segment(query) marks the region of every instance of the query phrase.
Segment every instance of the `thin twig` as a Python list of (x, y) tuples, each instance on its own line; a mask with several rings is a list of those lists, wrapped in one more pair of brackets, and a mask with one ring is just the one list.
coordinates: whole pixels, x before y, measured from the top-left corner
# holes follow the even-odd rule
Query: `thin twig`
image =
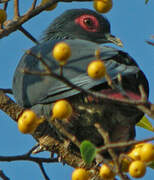
[(147, 40), (146, 42), (150, 45), (154, 46), (154, 42), (150, 41)]
[(17, 161), (31, 161), (37, 163), (43, 163), (41, 162), (47, 163), (51, 163), (58, 162), (58, 159), (56, 158), (53, 159), (47, 158), (33, 157), (26, 154), (22, 155), (12, 156), (0, 156), (0, 161), (6, 162)]
[[(105, 74), (105, 77), (108, 84), (111, 88), (116, 90), (126, 97), (127, 98), (129, 99), (129, 97), (128, 97), (123, 89), (123, 86), (122, 88), (121, 83), (120, 83), (120, 87), (118, 83), (118, 86), (112, 79), (108, 73), (107, 71)], [(100, 49), (99, 47), (96, 51), (95, 49), (95, 55), (96, 59), (101, 59), (100, 53)], [(120, 77), (119, 73), (117, 77), (118, 78), (118, 82), (120, 82), (118, 77), (119, 75)], [(122, 77), (121, 75), (121, 79), (122, 81)]]
[(39, 43), (31, 34), (32, 33), (29, 33), (26, 29), (21, 26), (19, 27), (18, 28), (19, 32), (20, 31), (27, 37), (36, 44), (40, 44)]
[[(54, 0), (50, 1), (44, 5), (40, 5), (38, 6), (33, 10), (27, 12), (22, 16), (18, 17), (18, 20), (15, 20), (10, 23), (8, 27), (7, 25), (3, 30), (0, 31), (0, 38), (7, 36), (11, 33), (17, 30), (19, 26), (20, 26), (26, 22), (40, 13), (44, 10), (57, 2), (59, 1), (57, 0)], [(17, 7), (15, 8), (17, 9)], [(17, 12), (17, 10), (15, 11)]]
[(19, 14), (19, 0), (14, 0), (14, 18), (12, 19), (17, 20), (18, 19), (20, 15)]
[(147, 96), (144, 90), (144, 89), (143, 85), (139, 85), (139, 89), (141, 96), (142, 101), (147, 101)]
[(36, 6), (37, 0), (33, 0), (33, 2), (31, 8), (28, 10), (30, 11), (34, 10)]
[(0, 171), (0, 177), (4, 180), (10, 180), (4, 173), (1, 169)]
[(71, 134), (67, 131), (65, 129), (58, 121), (59, 120), (54, 119), (56, 120), (52, 120), (51, 123), (57, 128), (55, 129), (59, 129), (57, 130), (64, 135), (70, 140), (78, 147), (80, 147), (80, 143), (76, 138), (76, 137)]
[(63, 66), (60, 65), (60, 76), (63, 76)]
[(8, 2), (6, 1), (4, 4), (3, 10), (4, 9), (6, 11), (8, 6)]
[(11, 0), (0, 0), (0, 3), (6, 3)]
[[(47, 3), (46, 4), (37, 6), (35, 9), (31, 10), (26, 12), (23, 16), (19, 17), (17, 21), (13, 21), (9, 24), (10, 25), (6, 27), (2, 30), (0, 30), (0, 38), (2, 38), (9, 35), (11, 33), (17, 30), (19, 26), (20, 26), (32, 18), (36, 16), (46, 9), (50, 7), (52, 5), (60, 1), (58, 0), (54, 0), (50, 1)], [(73, 1), (80, 1), (78, 2), (82, 1), (80, 2), (85, 1), (93, 1), (91, 0), (75, 0)], [(73, 0), (62, 0), (64, 2), (72, 2)]]
[(43, 146), (39, 144), (37, 145), (39, 146), (35, 146), (37, 147), (33, 149), (32, 154), (36, 154), (44, 151), (47, 151), (47, 147)]
[(47, 177), (47, 173), (46, 173), (42, 163), (38, 163), (40, 169), (45, 179), (46, 180), (50, 180), (48, 176)]
[(39, 147), (39, 144), (37, 144), (29, 150), (25, 155), (30, 156), (33, 152), (35, 149)]
[(6, 89), (0, 88), (0, 91), (3, 91), (5, 93), (13, 94), (12, 89)]
[(154, 137), (150, 137), (152, 138), (148, 138), (141, 140), (137, 141), (139, 140), (133, 140), (125, 142), (119, 142), (107, 144), (105, 146), (98, 148), (98, 150), (96, 151), (101, 152), (105, 151), (109, 148), (120, 148), (129, 146), (144, 142), (153, 141), (154, 141)]
[(153, 119), (154, 119), (154, 109), (153, 108), (154, 104), (150, 104), (149, 102), (149, 107), (146, 107), (146, 104), (145, 106), (143, 105), (136, 105), (137, 108), (146, 114)]
[[(130, 99), (129, 98), (126, 94), (125, 91), (124, 91), (122, 86), (119, 86), (119, 83), (118, 85), (113, 81), (112, 80), (112, 79), (108, 73), (107, 71), (105, 74), (105, 77), (109, 86), (113, 89), (117, 90), (122, 93), (122, 96), (123, 94), (126, 98)], [(100, 49), (98, 49), (95, 51), (95, 55), (97, 59), (101, 59), (100, 53)], [(121, 75), (121, 79), (122, 81), (122, 77)], [(117, 77), (118, 79), (118, 76)]]
[[(28, 150), (28, 153), (22, 155), (14, 156), (0, 156), (0, 161), (10, 162), (11, 161), (18, 161), (23, 160), (21, 161), (25, 160), (28, 161), (32, 161), (38, 164), (45, 179), (45, 180), (49, 180), (49, 179), (44, 169), (43, 164), (44, 163), (49, 163), (58, 162), (58, 158), (46, 158), (34, 157), (30, 156), (32, 152), (38, 145), (34, 146), (29, 152)], [(0, 177), (2, 176), (2, 172), (0, 170)], [(5, 179), (3, 180), (7, 180), (9, 179)]]
[(27, 53), (26, 54), (30, 55), (38, 59), (44, 66), (47, 72), (51, 74), (52, 72), (50, 68), (47, 63), (46, 63), (41, 55), (42, 54), (35, 55), (37, 54), (35, 54), (31, 52), (33, 51), (29, 50), (25, 52)]
[(29, 70), (25, 69), (21, 69), (20, 71), (24, 73), (33, 75), (46, 76), (51, 76), (51, 74), (47, 72), (40, 72), (36, 71), (30, 72)]
[[(121, 179), (124, 180), (125, 178), (125, 177), (120, 168), (119, 160), (116, 154), (112, 148), (108, 148), (108, 151), (110, 155), (111, 156), (115, 166), (116, 170), (116, 174), (118, 174)], [(104, 144), (106, 145), (111, 144), (109, 137), (109, 134), (102, 128), (101, 127), (97, 122), (95, 125), (95, 126), (100, 134), (104, 140)]]

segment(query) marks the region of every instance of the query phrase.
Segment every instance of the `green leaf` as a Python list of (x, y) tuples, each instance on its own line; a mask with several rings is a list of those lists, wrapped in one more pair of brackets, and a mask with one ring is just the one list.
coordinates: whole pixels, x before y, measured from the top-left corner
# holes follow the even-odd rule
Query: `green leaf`
[(147, 4), (149, 0), (145, 0), (145, 4)]
[(144, 116), (136, 125), (148, 130), (154, 132), (154, 128), (146, 116)]
[(148, 167), (152, 168), (153, 170), (154, 168), (154, 161), (152, 161), (148, 163)]
[(80, 146), (80, 150), (82, 158), (86, 164), (90, 165), (91, 163), (94, 159), (96, 155), (96, 147), (89, 141), (86, 140), (82, 142)]

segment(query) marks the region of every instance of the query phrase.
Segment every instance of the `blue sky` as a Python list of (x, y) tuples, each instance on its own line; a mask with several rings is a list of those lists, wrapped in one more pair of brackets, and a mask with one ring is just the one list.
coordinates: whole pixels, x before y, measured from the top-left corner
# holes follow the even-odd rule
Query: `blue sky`
[[(149, 0), (148, 5), (145, 5), (144, 0), (114, 0), (114, 4), (113, 9), (105, 15), (110, 20), (112, 34), (116, 35), (123, 41), (124, 45), (123, 51), (127, 52), (136, 60), (140, 67), (146, 75), (149, 81), (150, 87), (150, 101), (154, 102), (154, 47), (147, 44), (144, 40), (150, 39), (150, 35), (154, 35), (154, 0)], [(0, 69), (0, 88), (11, 88), (13, 74), (15, 70), (16, 66), (24, 52), (26, 50), (35, 45), (20, 32), (13, 32), (11, 35), (0, 40), (0, 58), (1, 62)], [(17, 126), (7, 115), (0, 111), (0, 140), (1, 144), (0, 151), (0, 155), (16, 155), (25, 153), (36, 143), (30, 135), (23, 135), (18, 131)], [(54, 11), (48, 12), (44, 12), (35, 18), (24, 24), (25, 28), (32, 33), (34, 37), (39, 38), (42, 32), (50, 23), (57, 16), (67, 9), (76, 8), (86, 8), (93, 9), (91, 1), (86, 3), (59, 3), (58, 7)], [(10, 179), (23, 180), (42, 180), (43, 178), (36, 164), (29, 162), (14, 162), (8, 163), (0, 162), (0, 169), (2, 169)], [(60, 164), (48, 164), (50, 165), (45, 165), (47, 172), (50, 178), (56, 180), (71, 179), (71, 175), (72, 169), (66, 165), (64, 166)], [(141, 128), (137, 128), (137, 135), (136, 139), (151, 137), (153, 134)], [(153, 179), (154, 175), (154, 172), (148, 168), (146, 175), (141, 179), (148, 180)], [(21, 1), (20, 6), (22, 12), (31, 5), (31, 1)], [(8, 18), (12, 18), (13, 9), (12, 2), (10, 2), (8, 10)], [(47, 157), (50, 153), (41, 153), (38, 155)]]

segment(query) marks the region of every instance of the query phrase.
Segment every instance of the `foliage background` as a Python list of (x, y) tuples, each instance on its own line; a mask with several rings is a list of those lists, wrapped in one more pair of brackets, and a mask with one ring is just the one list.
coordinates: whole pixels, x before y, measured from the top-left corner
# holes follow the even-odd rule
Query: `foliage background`
[[(124, 42), (124, 48), (121, 50), (128, 52), (137, 62), (148, 78), (150, 86), (150, 100), (154, 103), (154, 47), (147, 44), (144, 40), (149, 40), (151, 35), (154, 35), (154, 1), (150, 0), (146, 6), (144, 0), (113, 0), (114, 4), (113, 9), (108, 13), (106, 15), (110, 22), (112, 34), (117, 36)], [(12, 79), (16, 66), (25, 50), (29, 49), (31, 47), (35, 45), (20, 32), (18, 31), (13, 33), (9, 36), (0, 40), (0, 88), (10, 88), (12, 83)], [(18, 131), (17, 126), (7, 115), (0, 111), (0, 155), (18, 155), (27, 152), (35, 143), (35, 142), (30, 135), (23, 135)], [(31, 32), (34, 37), (39, 38), (43, 31), (50, 23), (57, 16), (67, 9), (76, 8), (88, 8), (93, 9), (92, 2), (76, 3), (59, 3), (58, 7), (53, 11), (42, 13), (23, 25), (27, 30)], [(36, 164), (29, 162), (0, 162), (0, 167), (10, 179), (23, 180), (41, 180), (44, 178)], [(50, 178), (56, 180), (71, 179), (71, 173), (73, 169), (66, 165), (58, 164), (46, 164), (45, 167)], [(139, 128), (137, 128), (137, 140), (153, 136), (152, 132)], [(28, 0), (20, 0), (20, 6), (21, 12), (25, 12), (31, 5), (32, 1)], [(148, 168), (146, 175), (141, 179), (148, 180), (153, 179), (154, 175), (154, 171)], [(8, 10), (8, 19), (12, 18), (13, 14), (13, 1), (10, 0)], [(48, 152), (38, 154), (44, 156), (49, 156)]]

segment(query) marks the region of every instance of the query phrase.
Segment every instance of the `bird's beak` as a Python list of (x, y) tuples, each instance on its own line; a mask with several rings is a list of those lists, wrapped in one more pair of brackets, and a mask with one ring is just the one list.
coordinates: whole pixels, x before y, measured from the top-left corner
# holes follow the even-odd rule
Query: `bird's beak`
[(106, 36), (101, 40), (103, 40), (102, 43), (112, 43), (118, 46), (123, 47), (123, 45), (122, 41), (118, 38), (108, 33), (104, 35)]

